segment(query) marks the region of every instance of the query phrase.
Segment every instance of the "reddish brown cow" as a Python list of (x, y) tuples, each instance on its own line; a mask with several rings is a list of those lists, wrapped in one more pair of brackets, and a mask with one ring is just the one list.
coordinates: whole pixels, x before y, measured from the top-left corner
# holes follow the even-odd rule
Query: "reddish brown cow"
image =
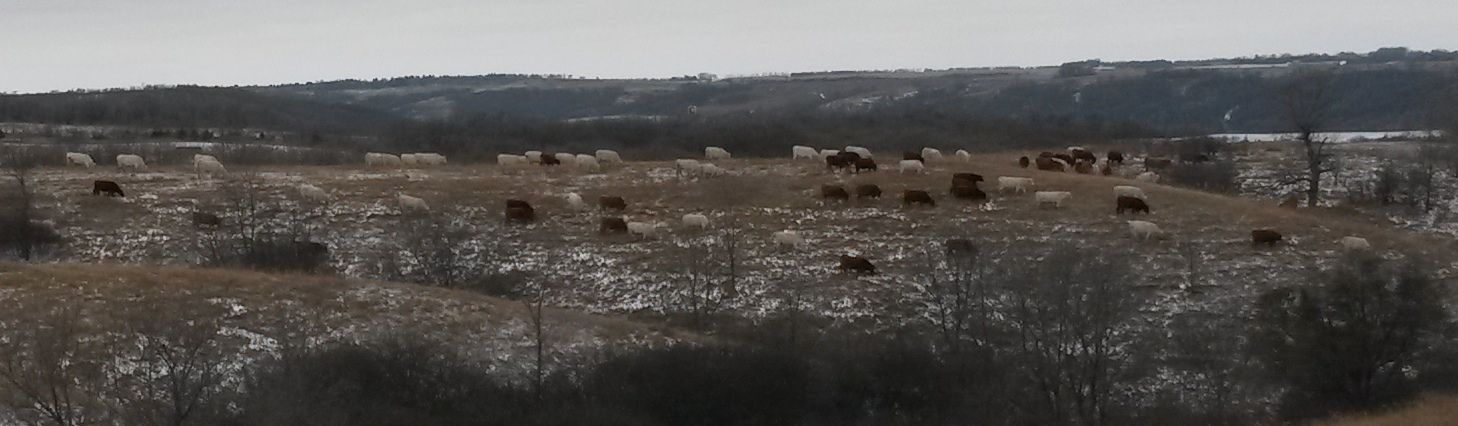
[(846, 169), (855, 166), (855, 161), (859, 159), (859, 154), (852, 152), (842, 152), (837, 154), (826, 157), (827, 168), (833, 171), (837, 169)]
[(1150, 209), (1146, 202), (1140, 198), (1127, 196), (1118, 196), (1116, 199), (1116, 214), (1123, 214), (1126, 210), (1134, 213), (1150, 213)]
[(1274, 246), (1282, 240), (1282, 235), (1277, 231), (1265, 229), (1260, 229), (1251, 231), (1252, 243), (1253, 246), (1257, 246), (1263, 244)]
[(1109, 151), (1106, 157), (1109, 164), (1115, 164), (1122, 165), (1125, 159), (1123, 153), (1119, 151)]
[(1100, 168), (1101, 175), (1108, 176), (1112, 175), (1112, 166), (1109, 164), (1105, 164), (1104, 166)]
[(1064, 169), (1063, 165), (1053, 159), (1053, 157), (1038, 157), (1035, 162), (1038, 170), (1063, 172)]
[(535, 220), (534, 210), (530, 207), (509, 207), (505, 209), (505, 219), (507, 223), (514, 222), (529, 223)]
[(838, 185), (822, 185), (822, 197), (825, 198), (830, 199), (849, 200), (850, 196), (848, 192), (842, 187)]
[(874, 265), (866, 258), (855, 256), (841, 255), (840, 260), (839, 269), (843, 271), (852, 271), (859, 274), (872, 275), (876, 274)]
[(862, 170), (866, 170), (877, 171), (877, 165), (872, 158), (861, 158), (856, 160), (854, 164), (855, 166), (854, 170), (858, 173)]
[(621, 218), (610, 218), (602, 218), (601, 221), (599, 230), (601, 234), (625, 234), (629, 231), (625, 220)]
[(1022, 156), (1019, 160), (1019, 166), (1023, 168), (1028, 168), (1031, 163), (1031, 160), (1026, 156)]
[(878, 198), (881, 196), (882, 192), (878, 185), (872, 184), (861, 184), (856, 188), (857, 198)]
[(1050, 158), (1055, 156), (1056, 154), (1052, 152), (1048, 151), (1044, 151), (1040, 153), (1038, 157), (1043, 158)]
[(554, 154), (545, 152), (540, 155), (541, 161), (541, 165), (546, 166), (559, 165), (562, 163), (557, 159)]
[(125, 197), (124, 193), (117, 182), (101, 180), (95, 180), (93, 187), (93, 195), (99, 195), (104, 193), (109, 196), (114, 196)]
[(1086, 150), (1079, 149), (1077, 150), (1072, 150), (1071, 152), (1073, 160), (1080, 161), (1086, 161), (1090, 163), (1093, 163), (1097, 161), (1096, 155)]
[(626, 202), (622, 197), (614, 196), (603, 196), (599, 198), (599, 204), (600, 210), (609, 210), (624, 211), (626, 208)]
[(531, 208), (530, 204), (527, 201), (514, 199), (509, 199), (505, 202), (507, 208), (511, 208), (515, 207), (520, 208)]
[(905, 190), (903, 194), (903, 206), (909, 207), (915, 204), (922, 204), (934, 207), (936, 204), (933, 198), (926, 191), (916, 190)]
[(1059, 153), (1054, 155), (1053, 158), (1061, 159), (1066, 163), (1071, 165), (1075, 163), (1076, 161), (1073, 156), (1066, 154)]

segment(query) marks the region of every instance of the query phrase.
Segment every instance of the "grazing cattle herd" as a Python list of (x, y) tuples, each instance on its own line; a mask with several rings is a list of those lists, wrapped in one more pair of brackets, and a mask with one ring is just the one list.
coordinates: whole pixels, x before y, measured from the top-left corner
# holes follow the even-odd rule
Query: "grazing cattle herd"
[[(1111, 176), (1115, 167), (1123, 166), (1128, 159), (1120, 151), (1109, 151), (1103, 159), (1081, 147), (1069, 147), (1067, 152), (1043, 152), (1032, 158), (1023, 155), (1014, 162), (1023, 169), (1034, 167), (1041, 171), (1090, 174), (1096, 169)], [(622, 164), (623, 158), (613, 150), (598, 150), (593, 154), (550, 153), (528, 150), (522, 155), (499, 153), (496, 161), (501, 166), (566, 166), (589, 172), (603, 171), (605, 167)], [(823, 163), (830, 174), (857, 174), (878, 170), (871, 152), (864, 147), (848, 146), (841, 150), (794, 146), (791, 155), (794, 160), (808, 160)], [(918, 151), (905, 151), (898, 165), (899, 172), (924, 174), (932, 164), (954, 168), (971, 163), (972, 155), (964, 149), (949, 158), (933, 147)], [(682, 177), (709, 177), (728, 173), (727, 169), (706, 160), (728, 160), (732, 158), (728, 151), (719, 147), (706, 147), (703, 159), (677, 159), (673, 164), (675, 175)], [(434, 153), (394, 154), (370, 152), (363, 156), (367, 167), (445, 165), (446, 157)], [(623, 217), (602, 217), (597, 231), (604, 235), (625, 234), (645, 239), (654, 238), (661, 232), (661, 225), (653, 222), (629, 220)], [(1116, 216), (1128, 213), (1149, 215), (1153, 213), (1144, 187), (1127, 184), (1113, 186)], [(982, 175), (968, 172), (954, 172), (948, 192), (954, 199), (986, 203), (992, 199), (979, 185), (986, 181)], [(526, 224), (538, 222), (537, 210), (526, 200), (508, 199), (503, 216), (507, 224)], [(996, 176), (997, 190), (1001, 197), (1012, 197), (1030, 192), (1036, 185), (1030, 176)], [(1039, 190), (1033, 192), (1034, 207), (1060, 209), (1075, 196), (1072, 191)], [(198, 176), (225, 177), (228, 172), (221, 161), (212, 155), (196, 154), (191, 165)], [(1165, 232), (1151, 220), (1127, 220), (1132, 239), (1146, 241), (1167, 237)], [(1145, 158), (1143, 170), (1119, 174), (1145, 185), (1156, 184), (1160, 178), (1152, 169), (1169, 164), (1167, 159)], [(938, 204), (930, 191), (906, 188), (902, 193), (901, 206), (935, 208)], [(869, 259), (841, 254), (839, 269), (865, 275), (875, 274), (876, 269)], [(430, 211), (430, 205), (422, 198), (398, 192), (395, 203), (401, 213)], [(771, 241), (782, 249), (803, 246), (807, 241), (795, 230), (781, 230), (771, 235)], [(598, 210), (622, 215), (628, 211), (628, 200), (621, 196), (603, 195), (598, 198)], [(823, 202), (847, 202), (852, 193), (840, 184), (823, 184), (819, 190)], [(300, 199), (322, 204), (329, 202), (329, 194), (322, 188), (308, 184), (298, 184)], [(1274, 229), (1251, 230), (1251, 244), (1274, 246), (1282, 241), (1282, 235)], [(115, 181), (95, 180), (92, 195), (126, 197), (122, 187)], [(709, 214), (690, 213), (682, 215), (681, 224), (685, 229), (707, 229), (711, 227)], [(975, 255), (976, 248), (971, 241), (954, 239), (947, 242), (949, 257)], [(123, 153), (115, 158), (117, 167), (123, 170), (144, 170), (147, 166), (143, 157)], [(860, 183), (853, 187), (857, 200), (880, 198), (884, 190), (874, 183)], [(199, 227), (218, 227), (224, 222), (220, 216), (194, 209), (191, 220)], [(1372, 250), (1366, 239), (1349, 235), (1338, 242), (1343, 252)], [(89, 154), (69, 152), (65, 154), (66, 164), (90, 168), (96, 165)], [(563, 196), (572, 210), (582, 211), (588, 208), (580, 194), (568, 193)]]

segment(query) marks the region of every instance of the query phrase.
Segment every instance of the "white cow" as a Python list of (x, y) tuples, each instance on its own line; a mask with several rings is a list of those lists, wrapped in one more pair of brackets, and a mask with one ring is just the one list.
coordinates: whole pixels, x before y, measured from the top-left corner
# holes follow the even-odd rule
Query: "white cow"
[(429, 210), (429, 206), (423, 199), (403, 194), (398, 194), (398, 201), (399, 207), (402, 211), (407, 210), (424, 211)]
[(222, 163), (216, 160), (204, 160), (196, 164), (196, 170), (199, 175), (205, 174), (211, 176), (223, 176), (228, 173)]
[(576, 157), (575, 164), (578, 168), (587, 171), (596, 171), (600, 169), (600, 164), (598, 160), (595, 156), (586, 154), (578, 154)]
[(371, 153), (366, 153), (366, 164), (369, 166), (399, 166), (403, 165), (403, 160), (398, 156), (393, 154), (369, 152)]
[(1151, 222), (1139, 220), (1131, 220), (1126, 222), (1128, 223), (1131, 234), (1134, 238), (1140, 239), (1146, 241), (1152, 238), (1158, 238), (1163, 236), (1163, 231), (1155, 224)]
[(125, 154), (119, 154), (116, 159), (118, 167), (124, 169), (130, 168), (131, 169), (147, 169), (147, 166), (143, 158), (137, 155)]
[(407, 153), (405, 154), (400, 154), (399, 156), (403, 164), (408, 166), (411, 165), (416, 165), (420, 164), (419, 157), (415, 154), (411, 154)]
[(1072, 197), (1072, 193), (1065, 191), (1037, 191), (1034, 195), (1038, 206), (1041, 207), (1046, 204), (1052, 204), (1056, 208), (1061, 208), (1062, 203)]
[(1344, 251), (1367, 251), (1371, 249), (1370, 243), (1364, 238), (1352, 236), (1343, 237), (1343, 238), (1339, 241)]
[(305, 199), (321, 202), (326, 202), (328, 199), (328, 194), (323, 189), (313, 185), (307, 184), (300, 184), (298, 187), (301, 197)]
[(774, 243), (779, 246), (802, 246), (807, 242), (795, 231), (786, 230), (784, 231), (779, 231), (774, 233), (772, 237)]
[(679, 159), (675, 161), (676, 173), (681, 176), (686, 173), (692, 175), (700, 173), (703, 168), (702, 164), (696, 160), (690, 159)]
[(901, 160), (899, 164), (899, 169), (901, 174), (904, 174), (908, 172), (921, 173), (925, 172), (924, 164), (918, 160)]
[(1062, 166), (1061, 170), (1066, 171), (1072, 172), (1073, 170), (1070, 164), (1062, 159), (1058, 158), (1051, 158), (1051, 160)]
[(711, 163), (703, 163), (701, 172), (705, 176), (713, 177), (716, 176), (722, 176), (727, 174), (727, 170), (721, 167)]
[(66, 152), (66, 161), (68, 165), (80, 165), (89, 168), (95, 166), (95, 162), (90, 155), (83, 153)]
[(510, 154), (498, 154), (497, 160), (499, 165), (505, 166), (516, 165), (530, 165), (530, 160), (526, 156)]
[(998, 178), (999, 190), (1002, 191), (1013, 190), (1018, 193), (1026, 193), (1034, 184), (1033, 179), (1025, 177), (1017, 177), (1003, 176)]
[(447, 160), (445, 156), (437, 153), (416, 153), (415, 155), (419, 164), (424, 165), (443, 165), (447, 164)]
[(560, 162), (562, 166), (570, 167), (575, 165), (577, 157), (575, 154), (567, 153), (556, 153), (553, 157)]
[(926, 147), (921, 150), (922, 158), (928, 162), (939, 161), (943, 159), (943, 156), (940, 150), (928, 147)]
[(1143, 172), (1138, 175), (1135, 179), (1139, 181), (1153, 183), (1157, 183), (1159, 180), (1159, 175), (1153, 172)]
[(818, 152), (814, 148), (806, 146), (797, 146), (792, 146), (792, 159), (799, 159), (803, 158), (810, 159), (814, 159), (818, 157)]
[(640, 236), (643, 238), (651, 238), (655, 236), (657, 232), (657, 225), (652, 223), (640, 222), (630, 222), (632, 221), (626, 223), (629, 233)]
[(969, 151), (963, 150), (957, 150), (955, 155), (959, 161), (966, 162), (972, 162), (972, 156)]
[(1123, 196), (1137, 198), (1148, 201), (1141, 188), (1133, 186), (1121, 185), (1112, 187), (1116, 197)]
[(623, 161), (619, 153), (613, 150), (602, 149), (595, 151), (595, 157), (598, 161), (600, 163), (604, 165), (611, 164), (621, 164)]
[(730, 152), (719, 147), (705, 147), (705, 158), (712, 160), (726, 160), (731, 158)]
[(586, 210), (587, 206), (580, 195), (576, 193), (567, 193), (565, 197), (570, 207), (577, 210)]
[(685, 214), (682, 218), (682, 222), (684, 226), (688, 227), (709, 228), (709, 220), (707, 216), (702, 214)]
[(543, 153), (540, 151), (534, 151), (526, 151), (524, 156), (526, 157), (531, 164), (540, 164)]
[(873, 158), (872, 154), (867, 148), (856, 146), (847, 146), (843, 151), (857, 153), (862, 158)]
[(195, 168), (201, 162), (208, 161), (219, 161), (215, 156), (204, 154), (194, 154), (192, 162)]

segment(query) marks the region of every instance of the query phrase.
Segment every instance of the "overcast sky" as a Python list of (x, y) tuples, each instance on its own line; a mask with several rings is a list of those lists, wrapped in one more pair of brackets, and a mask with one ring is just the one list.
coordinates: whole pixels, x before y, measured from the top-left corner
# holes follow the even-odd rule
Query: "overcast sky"
[(680, 0), (349, 0), (0, 0), (0, 93), (167, 84), (242, 85), (431, 74), (545, 73), (603, 77), (663, 77), (709, 72), (725, 75), (822, 70), (925, 68), (1056, 64), (1070, 60), (1188, 59), (1282, 53), (1367, 51), (1386, 46), (1458, 50), (1458, 0), (873, 0), (700, 1)]

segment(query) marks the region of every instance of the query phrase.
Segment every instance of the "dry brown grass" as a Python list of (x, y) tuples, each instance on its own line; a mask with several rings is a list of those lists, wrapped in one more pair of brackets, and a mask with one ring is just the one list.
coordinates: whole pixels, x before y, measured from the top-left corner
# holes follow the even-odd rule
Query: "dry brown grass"
[(1357, 416), (1344, 416), (1318, 423), (1319, 426), (1445, 426), (1458, 425), (1458, 397), (1444, 396), (1440, 397), (1436, 396), (1426, 398), (1408, 407), (1388, 413)]

